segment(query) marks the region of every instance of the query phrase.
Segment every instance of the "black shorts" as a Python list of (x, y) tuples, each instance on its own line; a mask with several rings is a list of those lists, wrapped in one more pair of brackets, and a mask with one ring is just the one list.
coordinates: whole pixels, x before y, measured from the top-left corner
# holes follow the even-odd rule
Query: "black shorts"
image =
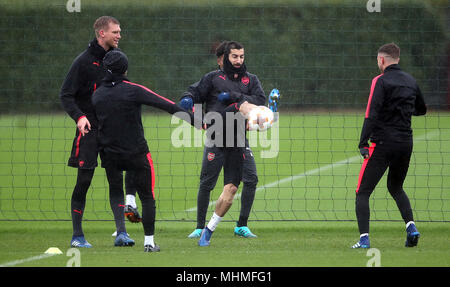
[(131, 156), (127, 155), (125, 156), (108, 153), (100, 152), (101, 162), (102, 167), (105, 168), (110, 184), (112, 179), (118, 180), (121, 182), (117, 185), (123, 188), (123, 182), (122, 171), (133, 172), (134, 183), (141, 200), (148, 194), (151, 194), (152, 198), (155, 198), (154, 192), (155, 182), (155, 174), (153, 162), (150, 152)]
[(77, 128), (75, 137), (73, 141), (72, 149), (70, 157), (68, 161), (68, 166), (83, 169), (95, 169), (98, 165), (97, 159), (98, 155), (97, 130), (93, 129), (83, 136), (81, 134)]
[(223, 166), (224, 174), (224, 186), (231, 183), (237, 187), (239, 186), (243, 176), (243, 163), (245, 156), (244, 154), (245, 148), (237, 147), (230, 148), (220, 147), (205, 147), (202, 164), (202, 169), (200, 178), (202, 183), (210, 185), (211, 189), (213, 189), (222, 168)]

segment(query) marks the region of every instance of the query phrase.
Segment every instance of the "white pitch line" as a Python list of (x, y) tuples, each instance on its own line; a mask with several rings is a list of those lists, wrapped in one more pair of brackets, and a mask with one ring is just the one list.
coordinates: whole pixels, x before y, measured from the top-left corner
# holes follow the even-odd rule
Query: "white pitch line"
[(58, 254), (45, 254), (45, 253), (40, 255), (31, 257), (25, 259), (17, 260), (1, 264), (0, 267), (8, 267), (18, 265), (27, 262), (39, 260), (57, 255)]
[[(312, 175), (329, 170), (333, 168), (339, 167), (358, 161), (362, 159), (360, 155), (350, 157), (346, 159), (333, 163), (314, 169), (295, 175), (291, 176), (269, 183), (257, 188), (255, 192), (268, 188), (277, 187), (282, 184), (295, 181), (306, 177)], [(435, 130), (430, 132), (429, 132), (418, 137), (413, 140), (420, 141), (430, 139), (440, 134), (440, 130)], [(197, 206), (184, 211), (188, 212), (197, 211)], [(210, 201), (209, 207), (215, 205), (217, 201)], [(235, 200), (241, 196), (241, 192), (235, 195)]]

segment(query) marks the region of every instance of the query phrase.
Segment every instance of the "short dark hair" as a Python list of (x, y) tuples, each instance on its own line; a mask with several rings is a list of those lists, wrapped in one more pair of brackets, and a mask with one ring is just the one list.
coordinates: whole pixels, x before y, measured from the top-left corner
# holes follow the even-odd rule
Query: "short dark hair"
[(224, 41), (220, 43), (215, 50), (215, 53), (217, 57), (220, 57), (224, 55), (225, 54), (226, 46), (227, 48), (228, 41)]
[(229, 54), (232, 48), (233, 49), (237, 49), (239, 50), (244, 48), (244, 46), (240, 43), (236, 41), (229, 41), (226, 46), (225, 50), (225, 54)]
[(101, 29), (107, 29), (110, 22), (111, 23), (119, 25), (120, 25), (120, 22), (115, 18), (111, 16), (102, 16), (95, 20), (93, 27), (96, 35), (97, 36), (99, 36), (99, 34), (98, 34)]
[(394, 43), (389, 43), (382, 46), (378, 49), (378, 53), (382, 53), (386, 54), (392, 58), (394, 59), (398, 59), (400, 56), (400, 48)]

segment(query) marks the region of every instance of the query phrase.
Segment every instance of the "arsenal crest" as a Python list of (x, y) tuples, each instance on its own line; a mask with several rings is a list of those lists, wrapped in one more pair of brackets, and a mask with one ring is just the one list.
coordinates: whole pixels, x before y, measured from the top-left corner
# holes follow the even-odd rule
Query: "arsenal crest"
[(207, 156), (208, 161), (210, 161), (214, 160), (215, 156), (215, 154), (211, 152), (209, 152)]
[(248, 85), (249, 83), (249, 77), (245, 76), (243, 77), (242, 77), (241, 81), (244, 85)]

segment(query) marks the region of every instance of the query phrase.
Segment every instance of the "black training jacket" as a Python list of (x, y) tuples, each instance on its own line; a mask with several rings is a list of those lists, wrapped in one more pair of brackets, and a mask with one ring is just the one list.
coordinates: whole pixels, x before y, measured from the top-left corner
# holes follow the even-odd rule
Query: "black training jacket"
[(78, 122), (79, 117), (86, 116), (95, 130), (97, 123), (94, 110), (91, 99), (93, 92), (98, 88), (106, 74), (106, 71), (102, 64), (103, 57), (105, 56), (106, 52), (98, 43), (96, 39), (94, 39), (89, 44), (88, 48), (75, 58), (62, 86), (60, 94), (60, 98), (64, 109), (75, 122)]
[[(265, 105), (266, 97), (261, 84), (257, 76), (248, 72), (238, 79), (231, 79), (221, 70), (217, 70), (208, 73), (202, 77), (200, 81), (190, 86), (187, 92), (184, 93), (183, 96), (189, 96), (193, 98), (194, 103), (200, 103), (205, 104), (205, 112), (215, 111), (216, 112), (223, 112), (229, 104), (236, 102), (247, 101), (250, 103), (257, 105)], [(219, 102), (217, 97), (221, 92), (226, 92), (230, 93), (230, 101), (223, 103)]]
[(94, 92), (92, 99), (93, 104), (98, 121), (98, 137), (99, 149), (105, 153), (123, 156), (140, 154), (149, 152), (147, 142), (144, 136), (144, 131), (141, 118), (141, 104), (152, 106), (164, 110), (171, 114), (178, 112), (184, 112), (181, 118), (194, 124), (192, 113), (186, 111), (172, 101), (161, 96), (144, 86), (129, 81), (123, 76), (118, 76), (109, 74), (105, 79), (101, 86)]
[(366, 110), (365, 118), (361, 133), (359, 148), (368, 147), (368, 140), (375, 143), (388, 142), (407, 142), (412, 140), (411, 115), (425, 115), (427, 108), (423, 96), (414, 78), (407, 73), (401, 70), (398, 64), (387, 66), (383, 74), (377, 76), (372, 81), (369, 98)]
[[(202, 77), (200, 81), (190, 86), (188, 90), (182, 95), (191, 97), (195, 103), (200, 103), (204, 105), (204, 113), (215, 112), (219, 113), (224, 117), (226, 111), (230, 104), (237, 103), (241, 103), (244, 101), (257, 105), (265, 105), (266, 97), (261, 84), (257, 76), (248, 72), (236, 79), (230, 79), (225, 72), (219, 69), (208, 73)], [(235, 122), (233, 139), (226, 138), (228, 134), (226, 130), (227, 128), (225, 119), (223, 119), (223, 129), (222, 134), (223, 142), (216, 141), (216, 146), (228, 146), (226, 147), (238, 146), (238, 141), (242, 142), (245, 138), (246, 132), (240, 134), (237, 122)], [(228, 92), (231, 98), (225, 102), (219, 102), (218, 95), (223, 92)], [(217, 135), (207, 130), (208, 137), (212, 139), (217, 139)], [(207, 126), (209, 127), (215, 122), (213, 121)]]

